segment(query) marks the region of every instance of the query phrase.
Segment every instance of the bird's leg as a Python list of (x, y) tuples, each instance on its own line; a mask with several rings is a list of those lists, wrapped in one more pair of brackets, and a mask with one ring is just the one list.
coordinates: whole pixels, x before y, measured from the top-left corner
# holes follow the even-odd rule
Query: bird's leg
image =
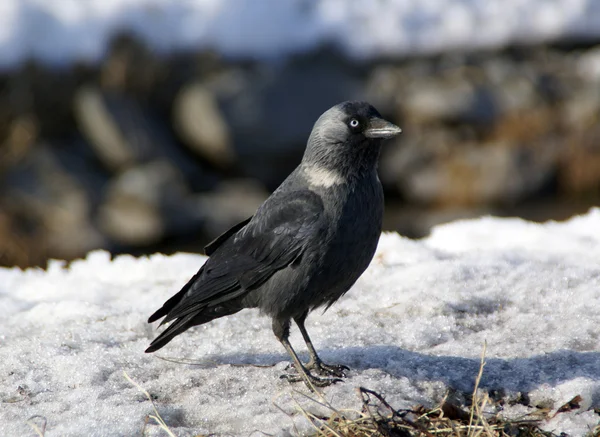
[(347, 366), (336, 364), (331, 365), (323, 363), (316, 351), (309, 336), (304, 324), (308, 312), (304, 312), (301, 316), (294, 319), (303, 337), (308, 349), (310, 357), (310, 361), (305, 367), (309, 370), (313, 370), (324, 376), (333, 376), (339, 378), (345, 377), (347, 376), (345, 372), (350, 369)]
[(328, 386), (341, 380), (337, 378), (322, 378), (312, 375), (301, 362), (299, 358), (289, 342), (289, 331), (290, 323), (289, 319), (285, 320), (277, 319), (273, 319), (273, 331), (275, 335), (285, 348), (291, 357), (294, 363), (294, 367), (297, 371), (297, 374), (285, 374), (281, 376), (291, 382), (298, 382), (303, 381), (311, 391), (316, 391), (316, 387), (323, 387)]

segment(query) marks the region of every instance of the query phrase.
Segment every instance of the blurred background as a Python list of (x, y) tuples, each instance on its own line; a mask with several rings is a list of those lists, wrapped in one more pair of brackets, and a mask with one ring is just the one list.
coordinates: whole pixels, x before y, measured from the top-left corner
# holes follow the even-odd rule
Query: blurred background
[(384, 227), (414, 238), (425, 236), (433, 225), (460, 218), (485, 215), (516, 216), (538, 221), (565, 219), (600, 203), (600, 1), (593, 0), (115, 0), (2, 0), (0, 7), (0, 266), (45, 266), (49, 258), (72, 260), (97, 247), (116, 253), (201, 252), (204, 244), (232, 225), (248, 217), (299, 162), (314, 120), (333, 104), (352, 99), (367, 99), (387, 118), (402, 127), (404, 133), (385, 146), (379, 167), (387, 201)]

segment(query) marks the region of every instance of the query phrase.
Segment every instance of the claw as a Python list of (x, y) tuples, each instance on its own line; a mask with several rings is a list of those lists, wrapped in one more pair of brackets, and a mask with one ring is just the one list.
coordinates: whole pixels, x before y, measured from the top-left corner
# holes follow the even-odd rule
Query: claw
[(307, 369), (315, 372), (322, 376), (333, 376), (339, 378), (343, 378), (347, 376), (346, 371), (350, 370), (350, 368), (344, 365), (335, 364), (331, 365), (320, 362), (310, 363), (306, 366)]
[[(294, 363), (290, 363), (286, 368), (286, 371), (290, 370), (294, 373), (287, 373), (280, 376), (281, 379), (286, 379), (289, 383), (305, 382), (308, 388), (312, 390), (311, 385), (315, 387), (325, 387), (339, 382), (343, 382), (342, 378), (347, 377), (346, 373), (349, 369), (349, 367), (342, 365), (329, 365), (318, 361), (316, 362), (311, 362), (304, 366), (304, 372), (299, 372)], [(312, 373), (316, 373), (321, 376), (316, 376)], [(307, 374), (304, 377), (303, 373)]]
[(326, 387), (339, 382), (343, 382), (343, 380), (339, 378), (323, 378), (317, 377), (309, 373), (306, 374), (306, 378), (308, 378), (310, 385), (301, 374), (291, 374), (287, 373), (280, 376), (281, 379), (286, 379), (289, 383), (303, 382), (307, 383), (307, 388), (311, 389), (310, 383), (311, 384), (316, 387)]

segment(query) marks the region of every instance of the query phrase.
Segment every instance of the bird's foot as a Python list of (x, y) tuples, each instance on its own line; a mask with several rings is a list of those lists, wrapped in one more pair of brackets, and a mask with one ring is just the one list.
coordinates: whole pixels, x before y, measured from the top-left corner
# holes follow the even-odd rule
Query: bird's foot
[(315, 372), (320, 375), (330, 377), (343, 378), (347, 376), (346, 372), (351, 369), (347, 366), (339, 364), (326, 364), (320, 361), (310, 361), (306, 366), (307, 370)]
[[(316, 387), (325, 387), (339, 382), (343, 382), (342, 378), (346, 377), (346, 371), (350, 370), (347, 366), (341, 365), (328, 365), (320, 361), (311, 361), (305, 366), (299, 369), (292, 363), (285, 369), (288, 370), (293, 369), (292, 372), (281, 375), (281, 378), (287, 380), (292, 383), (303, 381), (311, 391)], [(316, 376), (312, 373), (316, 373), (320, 376)]]
[(325, 387), (329, 386), (338, 382), (342, 382), (341, 378), (325, 378), (319, 377), (312, 375), (310, 372), (306, 371), (305, 372), (291, 373), (287, 373), (280, 376), (281, 379), (286, 379), (289, 383), (304, 382), (311, 391), (314, 391), (314, 387)]

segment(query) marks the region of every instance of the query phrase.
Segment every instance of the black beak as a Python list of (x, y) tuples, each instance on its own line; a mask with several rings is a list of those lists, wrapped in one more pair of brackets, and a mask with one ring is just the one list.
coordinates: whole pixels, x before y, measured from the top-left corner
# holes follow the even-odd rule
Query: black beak
[(368, 138), (373, 138), (388, 139), (393, 137), (401, 133), (401, 129), (397, 126), (383, 119), (379, 118), (375, 118), (370, 120), (368, 128), (364, 131), (364, 135)]

